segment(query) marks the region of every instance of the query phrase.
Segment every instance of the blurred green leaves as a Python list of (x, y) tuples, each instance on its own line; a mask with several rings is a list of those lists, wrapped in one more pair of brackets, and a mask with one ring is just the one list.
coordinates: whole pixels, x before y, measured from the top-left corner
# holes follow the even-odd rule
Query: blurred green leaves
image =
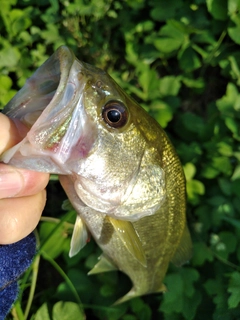
[(240, 273), (238, 272), (233, 272), (231, 275), (229, 283), (228, 292), (232, 293), (228, 300), (228, 304), (230, 308), (235, 308), (239, 305), (240, 301), (240, 294), (239, 296), (240, 288)]
[(180, 48), (184, 43), (185, 38), (184, 33), (176, 22), (176, 21), (169, 20), (166, 25), (161, 28), (159, 33), (158, 36), (154, 42), (154, 44), (158, 50), (164, 53), (169, 53), (176, 50)]
[(53, 306), (53, 310), (50, 314), (46, 303), (43, 304), (39, 309), (34, 319), (37, 320), (70, 320), (68, 319), (75, 320), (84, 320), (85, 318), (84, 314), (82, 312), (79, 307), (77, 303), (69, 302), (65, 302), (59, 301)]
[[(165, 320), (200, 319), (240, 319), (240, 238), (239, 234), (240, 226), (240, 90), (240, 0), (137, 0), (131, 1), (93, 0), (89, 1), (77, 0), (68, 1), (64, 0), (39, 1), (33, 0), (2, 0), (0, 14), (0, 109), (5, 105), (37, 67), (42, 64), (61, 44), (69, 45), (79, 59), (107, 70), (122, 87), (129, 93), (165, 128), (181, 159), (186, 177), (189, 225), (193, 240), (194, 254), (188, 265), (178, 269), (171, 266), (164, 282), (168, 288), (168, 293), (137, 298), (122, 305), (111, 307), (111, 304), (131, 288), (128, 278), (119, 272), (111, 272), (88, 277), (87, 272), (93, 267), (101, 253), (92, 240), (76, 257), (69, 259), (68, 253), (75, 212), (67, 206), (62, 209), (62, 197), (52, 180), (48, 188), (48, 202), (44, 214), (48, 216), (39, 226), (39, 245), (40, 269), (33, 271), (38, 273), (38, 281), (29, 319), (62, 319), (68, 314), (73, 318), (138, 320), (161, 319)], [(21, 282), (25, 297), (33, 280), (30, 271)], [(85, 315), (77, 309), (79, 296), (83, 302)], [(19, 305), (25, 308), (25, 300), (19, 297)], [(55, 223), (60, 218), (60, 224)]]
[(223, 0), (208, 0), (206, 1), (208, 10), (211, 15), (217, 20), (223, 20), (223, 21), (227, 19), (227, 1)]
[(195, 290), (194, 283), (198, 280), (199, 276), (198, 272), (194, 269), (189, 268), (185, 268), (180, 270), (170, 275), (172, 276), (167, 276), (165, 281), (169, 292), (164, 293), (163, 301), (160, 307), (160, 310), (167, 314), (172, 314), (173, 309), (172, 307), (174, 304), (174, 313), (179, 313), (183, 315), (185, 319), (195, 319), (196, 310), (201, 300), (201, 296), (199, 292)]

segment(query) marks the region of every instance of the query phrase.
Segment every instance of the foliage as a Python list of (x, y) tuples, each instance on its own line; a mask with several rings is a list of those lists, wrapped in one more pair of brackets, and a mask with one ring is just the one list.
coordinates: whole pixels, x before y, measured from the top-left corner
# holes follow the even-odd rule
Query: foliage
[[(184, 167), (187, 183), (188, 205), (188, 220), (194, 244), (194, 255), (189, 264), (180, 269), (170, 266), (165, 282), (169, 290), (164, 295), (159, 294), (138, 298), (118, 306), (110, 305), (131, 287), (128, 278), (119, 272), (114, 272), (88, 277), (87, 273), (97, 260), (100, 252), (92, 240), (76, 257), (69, 259), (68, 252), (74, 214), (66, 203), (61, 207), (64, 196), (57, 181), (53, 179), (48, 188), (49, 199), (44, 213), (45, 221), (40, 223), (37, 233), (40, 245), (40, 249), (32, 267), (21, 280), (21, 287), (23, 291), (9, 319), (65, 319), (71, 312), (71, 319), (108, 319), (112, 320), (161, 319), (169, 320), (188, 319), (240, 319), (240, 201), (239, 197), (240, 183), (240, 112), (240, 47), (240, 0), (123, 0), (71, 0), (1, 0), (0, 21), (0, 105), (4, 106), (36, 68), (61, 44), (68, 44), (80, 59), (107, 70), (125, 90), (129, 93), (165, 128), (176, 148)], [(32, 301), (35, 284), (35, 295)]]

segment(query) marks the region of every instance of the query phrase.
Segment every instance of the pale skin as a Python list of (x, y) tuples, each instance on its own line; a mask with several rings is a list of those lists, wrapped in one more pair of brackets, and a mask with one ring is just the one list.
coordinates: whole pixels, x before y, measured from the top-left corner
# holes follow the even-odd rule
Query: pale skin
[[(45, 188), (49, 180), (49, 174), (36, 172), (28, 170), (16, 168), (6, 164), (0, 163), (0, 244), (10, 244), (20, 240), (28, 235), (35, 228), (38, 223), (45, 205), (46, 199), (46, 193)], [(26, 129), (20, 123), (14, 122), (4, 115), (0, 113), (0, 154), (14, 145), (19, 142), (26, 133)]]

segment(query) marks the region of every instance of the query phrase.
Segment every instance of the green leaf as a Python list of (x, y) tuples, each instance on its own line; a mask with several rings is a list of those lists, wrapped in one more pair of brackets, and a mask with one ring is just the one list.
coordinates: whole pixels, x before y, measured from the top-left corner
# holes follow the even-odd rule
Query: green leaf
[(12, 81), (11, 78), (5, 75), (0, 75), (0, 90), (8, 90), (10, 89), (12, 85)]
[[(225, 115), (228, 114), (232, 114), (236, 101), (239, 101), (239, 93), (237, 87), (232, 83), (228, 83), (226, 91), (226, 93), (221, 99), (217, 100), (216, 104), (220, 112)], [(237, 107), (239, 104), (238, 102)]]
[(232, 171), (232, 168), (229, 157), (224, 156), (220, 156), (218, 157), (214, 157), (212, 160), (212, 167), (219, 171), (220, 172), (227, 174), (225, 175), (230, 175)]
[(182, 0), (177, 1), (173, 0), (166, 1), (164, 0), (156, 0), (154, 1), (153, 2), (153, 8), (151, 11), (151, 16), (154, 20), (161, 21), (165, 21), (169, 19), (174, 17), (177, 10), (182, 7), (183, 3), (182, 4)]
[(203, 89), (205, 88), (205, 82), (203, 78), (192, 79), (190, 78), (184, 77), (183, 76), (182, 81), (186, 86), (190, 88)]
[(158, 86), (158, 77), (156, 71), (152, 69), (150, 69), (150, 66), (146, 64), (139, 64), (138, 68), (140, 73), (139, 80), (139, 82), (141, 86), (143, 89), (145, 97), (146, 100), (150, 98), (154, 98), (154, 97), (159, 95)]
[(239, 196), (240, 184), (240, 179), (236, 179), (232, 181), (231, 182), (231, 187), (232, 193), (236, 195), (237, 196)]
[(180, 48), (186, 40), (185, 36), (183, 31), (176, 26), (172, 21), (168, 21), (166, 25), (161, 28), (159, 33), (159, 37), (155, 39), (154, 44), (158, 50), (164, 53), (169, 53), (176, 50)]
[(12, 68), (16, 67), (20, 59), (21, 55), (19, 51), (16, 47), (9, 46), (5, 46), (0, 52), (0, 68)]
[(228, 5), (226, 0), (206, 0), (207, 6), (209, 12), (215, 19), (220, 20), (226, 20), (227, 18), (227, 7)]
[(239, 59), (239, 55), (238, 57), (235, 53), (235, 55), (229, 56), (228, 59), (231, 69), (231, 74), (232, 78), (237, 80), (237, 84), (239, 87), (240, 83), (240, 74)]
[(11, 78), (9, 76), (5, 75), (0, 75), (0, 109), (6, 105), (9, 101), (16, 93), (16, 91), (15, 90), (11, 90), (12, 82)]
[(150, 308), (147, 304), (143, 302), (143, 300), (139, 298), (134, 298), (136, 299), (131, 300), (130, 305), (133, 312), (133, 313), (137, 315), (137, 319), (140, 320), (151, 320), (152, 318), (152, 313)]
[(237, 179), (240, 179), (240, 165), (237, 165), (235, 168), (231, 178), (232, 181), (233, 179), (233, 181)]
[(228, 0), (228, 11), (230, 16), (236, 14), (238, 11), (240, 7), (240, 0)]
[(221, 155), (225, 156), (229, 156), (228, 157), (233, 155), (233, 153), (232, 146), (230, 144), (223, 141), (222, 141), (218, 143), (217, 144), (218, 151)]
[(236, 17), (234, 19), (232, 18), (233, 21), (235, 25), (234, 26), (230, 26), (228, 29), (228, 33), (230, 37), (236, 44), (240, 44), (239, 34), (240, 30), (240, 21), (239, 17), (234, 16)]
[(45, 39), (46, 44), (54, 43), (58, 46), (64, 43), (59, 33), (59, 30), (57, 26), (53, 24), (49, 24), (48, 26), (47, 24), (47, 29), (41, 32), (41, 35), (43, 39)]
[(167, 314), (170, 314), (174, 312), (182, 314), (185, 318), (190, 320), (194, 319), (198, 305), (199, 305), (201, 300), (201, 296), (194, 288), (194, 283), (198, 280), (199, 276), (198, 272), (194, 269), (188, 268), (183, 268), (177, 273), (167, 275), (165, 282), (167, 286), (168, 290), (164, 295), (162, 303), (159, 309)]
[(14, 9), (10, 12), (9, 17), (11, 21), (11, 28), (13, 35), (17, 35), (18, 34), (22, 31), (25, 30), (31, 26), (32, 22), (30, 18), (28, 17), (24, 11), (18, 9)]
[(217, 180), (219, 181), (218, 182), (222, 192), (223, 192), (224, 195), (229, 196), (232, 194), (232, 182), (228, 180), (230, 179), (221, 178)]
[(212, 247), (212, 248), (218, 256), (219, 256), (223, 259), (227, 260), (229, 255), (230, 254), (235, 251), (237, 243), (237, 239), (236, 238), (232, 233), (225, 231), (224, 232), (220, 232), (219, 235), (212, 235), (212, 241), (211, 239)]
[(171, 107), (166, 103), (163, 101), (159, 100), (155, 100), (149, 107), (151, 112), (149, 113), (154, 116), (154, 117), (163, 128), (164, 128), (167, 126), (168, 122), (172, 120), (173, 116), (173, 112)]
[(228, 254), (235, 252), (237, 244), (237, 239), (235, 235), (231, 232), (227, 231), (223, 231), (219, 233), (219, 236), (222, 242), (226, 245), (226, 249)]
[(240, 121), (236, 121), (236, 119), (230, 117), (226, 117), (225, 119), (225, 123), (228, 129), (233, 133), (233, 137), (238, 140), (240, 140), (240, 131), (239, 124), (238, 122)]
[[(220, 315), (224, 310), (225, 305), (227, 308), (227, 294), (225, 284), (226, 280), (221, 278), (222, 277), (218, 274), (217, 274), (215, 279), (211, 279), (210, 276), (206, 282), (205, 282), (204, 286), (208, 294), (213, 297), (212, 299), (215, 304), (216, 304), (217, 308), (220, 312)], [(224, 315), (221, 319), (225, 319)]]
[(205, 191), (205, 189), (204, 185), (201, 181), (197, 180), (190, 180), (189, 182), (188, 180), (186, 186), (188, 199), (192, 204), (196, 204), (199, 203), (200, 199), (199, 197), (200, 195), (204, 195)]
[(231, 274), (229, 282), (228, 291), (231, 294), (228, 300), (228, 304), (229, 308), (235, 308), (239, 305), (240, 301), (240, 273), (235, 271)]
[(210, 261), (210, 262), (214, 260), (213, 254), (212, 254), (211, 250), (207, 247), (205, 243), (201, 242), (198, 242), (194, 244), (193, 250), (194, 254), (193, 253), (192, 261), (193, 265), (198, 266), (199, 266), (203, 265), (206, 261)]
[(191, 179), (195, 176), (196, 170), (196, 166), (195, 168), (194, 164), (190, 163), (186, 163), (183, 168), (184, 170), (185, 176), (187, 181), (193, 180)]
[(181, 85), (180, 77), (170, 76), (165, 76), (159, 80), (159, 93), (160, 93), (162, 97), (167, 96), (174, 96), (178, 95)]
[(179, 54), (179, 62), (181, 69), (188, 72), (188, 71), (192, 71), (201, 67), (201, 62), (198, 56), (194, 50), (190, 47), (187, 47), (186, 49)]
[(49, 312), (47, 303), (44, 303), (37, 311), (35, 315), (34, 320), (52, 320)]
[(136, 316), (132, 315), (124, 315), (122, 319), (123, 320), (138, 320), (138, 318)]
[(228, 222), (235, 227), (239, 229), (240, 229), (240, 221), (239, 220), (228, 217), (223, 217), (223, 220)]
[(184, 114), (184, 117), (182, 117), (183, 124), (185, 128), (186, 128), (191, 132), (192, 132), (196, 133), (200, 135), (205, 129), (205, 127), (204, 120), (199, 116), (195, 114), (189, 112)]
[[(53, 320), (70, 320), (68, 319), (75, 320), (85, 320), (85, 316), (82, 312), (81, 309), (77, 303), (72, 302), (68, 302), (58, 301), (53, 307), (53, 311), (52, 316)], [(44, 318), (43, 318), (44, 320), (46, 319)]]

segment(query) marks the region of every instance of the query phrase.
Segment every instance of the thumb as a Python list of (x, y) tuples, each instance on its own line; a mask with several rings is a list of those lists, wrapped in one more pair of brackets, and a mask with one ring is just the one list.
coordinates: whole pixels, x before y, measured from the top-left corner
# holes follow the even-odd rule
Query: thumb
[[(37, 193), (45, 188), (49, 178), (49, 174), (40, 172), (35, 172), (30, 170), (24, 169), (16, 168), (10, 165), (0, 163), (0, 199), (12, 197), (16, 197), (33, 195)], [(0, 143), (0, 155), (5, 151), (13, 146), (22, 140), (27, 134), (28, 128), (23, 125), (19, 120), (13, 119), (15, 120), (10, 119), (6, 116), (0, 113), (0, 126), (1, 130)]]
[[(17, 168), (6, 164), (0, 163), (0, 244), (13, 243), (23, 238), (31, 232), (36, 226), (39, 220), (46, 201), (46, 194), (44, 190), (49, 180), (49, 174)], [(26, 135), (28, 130), (20, 121), (12, 120), (0, 113), (0, 128), (1, 132), (0, 141), (0, 154), (10, 148), (23, 139)]]
[(14, 119), (14, 120), (10, 119), (6, 116), (4, 114), (0, 113), (0, 126), (1, 130), (0, 143), (0, 154), (2, 153), (13, 146), (19, 142), (26, 136), (28, 129), (28, 128), (23, 125), (19, 120)]

